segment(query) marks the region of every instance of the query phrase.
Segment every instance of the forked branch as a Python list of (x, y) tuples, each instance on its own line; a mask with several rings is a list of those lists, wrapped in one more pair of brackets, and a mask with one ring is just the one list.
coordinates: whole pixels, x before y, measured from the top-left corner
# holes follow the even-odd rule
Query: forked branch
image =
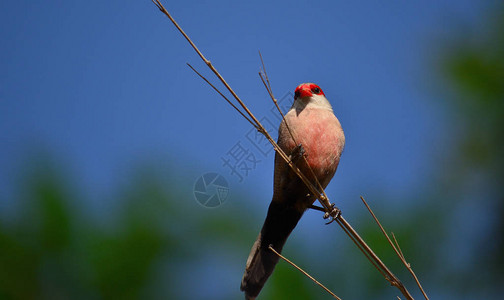
[[(319, 195), (321, 196), (317, 198), (323, 203), (321, 203), (327, 211), (334, 211), (330, 216), (336, 217), (340, 210), (334, 210), (331, 206), (326, 195), (321, 195), (320, 194), (315, 187), (289, 159), (283, 150), (279, 147), (265, 128), (239, 97), (211, 63), (201, 52), (164, 7), (159, 0), (151, 0), (158, 8), (162, 12), (166, 15), (185, 38), (200, 57), (226, 88), (253, 122), (253, 125), (259, 132), (265, 136), (279, 154), (288, 164), (293, 170), (297, 174), (313, 193), (315, 195)], [(241, 110), (234, 107), (239, 111)]]
[[(165, 14), (185, 38), (200, 57), (226, 88), (237, 102), (241, 108), (233, 104), (204, 77), (191, 67), (194, 71), (216, 90), (225, 99), (261, 133), (272, 145), (275, 150), (309, 189), (316, 196), (325, 211), (324, 218), (330, 218), (338, 223), (352, 240), (370, 261), (391, 284), (399, 289), (406, 299), (413, 299), (409, 292), (401, 282), (386, 266), (364, 241), (352, 227), (343, 217), (340, 210), (330, 203), (329, 199), (318, 181), (315, 186), (299, 169), (289, 158), (287, 154), (279, 147), (265, 128), (253, 114), (211, 63), (201, 52), (164, 7), (159, 0), (151, 0), (163, 14)], [(265, 78), (261, 75), (261, 78), (270, 96), (276, 104), (276, 100), (273, 95), (270, 83), (265, 72), (264, 63), (263, 66)], [(277, 108), (280, 109), (277, 104)]]
[(360, 196), (361, 199), (368, 210), (379, 227), (387, 239), (387, 240), (394, 250), (397, 255), (408, 270), (414, 279), (416, 283), (423, 295), (425, 299), (429, 300), (429, 299), (421, 284), (416, 275), (411, 267), (410, 263), (407, 262), (404, 255), (394, 234), (392, 232), (392, 234), (394, 241), (393, 243), (392, 241), (381, 224), (376, 216), (368, 204), (362, 196)]

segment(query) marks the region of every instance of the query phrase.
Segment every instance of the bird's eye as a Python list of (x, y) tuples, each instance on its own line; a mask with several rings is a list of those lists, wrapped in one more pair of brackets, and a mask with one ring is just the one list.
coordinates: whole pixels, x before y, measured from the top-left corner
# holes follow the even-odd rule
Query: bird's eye
[(300, 96), (300, 92), (299, 91), (295, 91), (294, 99), (295, 97), (295, 99), (299, 97)]
[(320, 94), (320, 89), (318, 87), (314, 87), (312, 90), (312, 92), (316, 94)]

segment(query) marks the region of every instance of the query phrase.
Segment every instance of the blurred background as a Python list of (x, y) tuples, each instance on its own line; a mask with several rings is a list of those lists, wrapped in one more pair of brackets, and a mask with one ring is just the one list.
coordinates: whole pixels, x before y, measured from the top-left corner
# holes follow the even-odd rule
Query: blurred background
[[(239, 287), (247, 257), (265, 216), (272, 194), (273, 152), (242, 118), (185, 65), (189, 62), (214, 82), (218, 82), (164, 15), (148, 1), (1, 1), (0, 6), (0, 299), (242, 299)], [(387, 230), (393, 232), (431, 299), (497, 299), (504, 291), (504, 204), (504, 7), (501, 1), (460, 1), (409, 2), (285, 1), (188, 1), (164, 5), (247, 104), (274, 134), (280, 121), (257, 74), (260, 69), (258, 50), (262, 52), (275, 95), (288, 108), (294, 88), (302, 82), (315, 82), (323, 88), (345, 130), (347, 144), (337, 173), (326, 193), (418, 300), (422, 298), (411, 277), (390, 248), (358, 198), (364, 195)], [(394, 299), (400, 293), (386, 282), (336, 224), (326, 226), (319, 212), (307, 211), (282, 252), (344, 299)], [(261, 294), (263, 299), (330, 299), (329, 295), (284, 262), (280, 262)]]

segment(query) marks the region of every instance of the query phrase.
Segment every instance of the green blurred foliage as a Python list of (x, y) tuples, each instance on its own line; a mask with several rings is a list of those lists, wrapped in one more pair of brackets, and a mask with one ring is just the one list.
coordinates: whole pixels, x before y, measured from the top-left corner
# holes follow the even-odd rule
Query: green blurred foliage
[(458, 119), (461, 132), (456, 146), (460, 150), (456, 159), (465, 170), (461, 170), (464, 176), (473, 172), (474, 168), (492, 172), (500, 182), (496, 182), (496, 187), (503, 187), (502, 180), (504, 176), (504, 158), (501, 153), (504, 148), (504, 94), (504, 18), (501, 6), (486, 21), (483, 34), (473, 36), (469, 35), (455, 41), (449, 48), (450, 54), (446, 54), (442, 70), (449, 80), (449, 84), (454, 87), (454, 92), (448, 100)]
[[(149, 206), (166, 195), (155, 194), (156, 190), (149, 187), (149, 192), (144, 194), (146, 206), (137, 212), (125, 212), (114, 229), (96, 226), (90, 216), (83, 216), (73, 205), (77, 197), (69, 192), (69, 185), (57, 171), (43, 167), (37, 170), (23, 186), (23, 192), (27, 194), (21, 202), (20, 212), (10, 224), (2, 223), (0, 229), (0, 296), (7, 299), (21, 299), (44, 298), (50, 299), (101, 298), (138, 298), (141, 294), (150, 271), (151, 264), (162, 251), (174, 243), (175, 239), (163, 233), (156, 223), (155, 217), (159, 217), (148, 212)], [(126, 209), (133, 209), (138, 199), (124, 202)], [(136, 189), (145, 192), (144, 186), (140, 183)]]
[[(461, 201), (477, 203), (478, 207), (485, 207), (492, 225), (484, 234), (467, 264), (476, 267), (465, 272), (454, 272), (451, 279), (469, 284), (461, 285), (461, 289), (470, 292), (485, 290), (487, 296), (494, 296), (504, 291), (501, 285), (504, 279), (504, 219), (500, 216), (504, 215), (504, 68), (504, 6), (501, 2), (482, 22), (482, 32), (469, 34), (457, 40), (448, 48), (452, 55), (445, 54), (446, 59), (442, 70), (452, 88), (448, 103), (452, 109), (452, 116), (458, 126), (458, 135), (453, 146), (454, 151), (450, 161), (449, 175), (446, 186), (459, 192)], [(476, 197), (466, 198), (463, 192), (467, 192), (467, 186), (477, 190)], [(471, 218), (470, 211), (466, 219), (477, 227), (479, 222), (488, 221)]]

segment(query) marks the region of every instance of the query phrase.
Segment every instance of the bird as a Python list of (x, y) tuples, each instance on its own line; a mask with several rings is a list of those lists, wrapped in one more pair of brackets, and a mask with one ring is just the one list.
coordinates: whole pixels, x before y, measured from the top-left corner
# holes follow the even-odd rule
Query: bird
[[(279, 127), (277, 144), (308, 179), (313, 184), (317, 186), (316, 179), (320, 184), (324, 190), (336, 172), (345, 143), (345, 136), (341, 125), (323, 91), (316, 83), (303, 83), (295, 88), (293, 105), (285, 115)], [(245, 293), (245, 299), (255, 299), (258, 295), (277, 264), (279, 257), (269, 249), (270, 244), (280, 254), (288, 237), (306, 210), (312, 206), (317, 197), (308, 188), (282, 157), (276, 152), (274, 162), (274, 173), (273, 196), (262, 228), (252, 248), (248, 258), (240, 289)]]

